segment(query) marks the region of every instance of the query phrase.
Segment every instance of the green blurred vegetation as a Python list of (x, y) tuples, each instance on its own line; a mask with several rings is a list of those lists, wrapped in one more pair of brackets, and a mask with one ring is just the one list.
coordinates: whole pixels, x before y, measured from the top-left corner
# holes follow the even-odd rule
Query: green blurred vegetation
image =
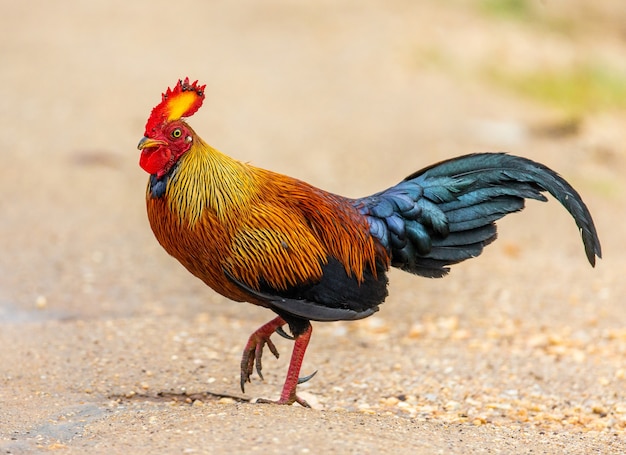
[(530, 19), (534, 16), (532, 8), (527, 0), (480, 0), (478, 5), (481, 11), (488, 14), (502, 18), (513, 19), (526, 20)]
[(517, 93), (554, 106), (573, 116), (583, 116), (586, 112), (610, 109), (621, 109), (626, 108), (626, 74), (604, 64), (582, 64), (565, 69), (538, 71), (531, 73), (521, 74), (508, 72), (499, 68), (495, 68), (488, 71), (488, 77), (497, 84)]
[(527, 0), (478, 0), (476, 4), (477, 10), (482, 14), (496, 19), (514, 21), (522, 23), (526, 25), (548, 30), (554, 33), (569, 35), (575, 32), (576, 26), (570, 19), (549, 13), (549, 9), (543, 8), (536, 8), (542, 4), (537, 0), (533, 1)]

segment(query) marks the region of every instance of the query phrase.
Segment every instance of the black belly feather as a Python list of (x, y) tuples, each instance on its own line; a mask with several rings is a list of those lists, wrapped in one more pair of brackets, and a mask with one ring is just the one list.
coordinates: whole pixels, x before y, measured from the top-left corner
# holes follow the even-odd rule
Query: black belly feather
[(241, 289), (255, 298), (266, 302), (271, 309), (288, 322), (292, 331), (299, 332), (298, 328), (304, 323), (305, 329), (309, 320), (322, 321), (355, 320), (367, 317), (378, 311), (378, 306), (386, 299), (388, 281), (385, 268), (382, 264), (377, 264), (376, 275), (369, 269), (365, 270), (362, 282), (355, 277), (347, 274), (344, 266), (336, 259), (331, 257), (323, 267), (323, 276), (318, 282), (291, 287), (287, 290), (278, 290), (261, 281), (258, 291), (236, 279), (225, 270), (227, 277)]

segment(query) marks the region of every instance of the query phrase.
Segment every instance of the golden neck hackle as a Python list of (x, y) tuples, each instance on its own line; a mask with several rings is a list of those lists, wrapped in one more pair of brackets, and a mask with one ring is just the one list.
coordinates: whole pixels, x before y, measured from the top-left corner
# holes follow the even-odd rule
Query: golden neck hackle
[(190, 227), (197, 223), (206, 209), (213, 213), (219, 220), (223, 221), (246, 208), (254, 198), (258, 188), (253, 174), (249, 166), (224, 154), (208, 145), (196, 135), (190, 149), (180, 160), (178, 167), (168, 183), (167, 195), (171, 210), (181, 215), (181, 219), (187, 221)]

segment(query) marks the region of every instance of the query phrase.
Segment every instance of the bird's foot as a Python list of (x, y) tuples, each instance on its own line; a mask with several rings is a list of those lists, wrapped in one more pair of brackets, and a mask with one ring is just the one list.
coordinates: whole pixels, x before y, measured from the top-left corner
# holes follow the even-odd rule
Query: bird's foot
[(240, 384), (242, 392), (245, 392), (245, 382), (251, 382), (250, 378), (253, 373), (256, 363), (256, 372), (263, 381), (262, 368), (262, 358), (263, 350), (266, 345), (272, 354), (278, 359), (279, 353), (273, 342), (271, 341), (270, 337), (276, 330), (284, 325), (285, 321), (282, 318), (278, 317), (257, 329), (249, 338), (243, 352), (241, 363), (241, 380)]
[(307, 401), (297, 396), (294, 389), (294, 393), (286, 399), (281, 398), (277, 400), (270, 400), (262, 398), (257, 398), (256, 403), (270, 404), (287, 405), (292, 405), (293, 403), (297, 403), (306, 408), (311, 408)]
[[(289, 391), (285, 399), (281, 396), (280, 400), (271, 400), (263, 398), (257, 398), (256, 403), (276, 404), (283, 405), (292, 405), (293, 403), (297, 403), (304, 407), (309, 408), (311, 407), (306, 401), (298, 396), (294, 386), (293, 390)], [(317, 370), (311, 374), (304, 377), (300, 377), (297, 381), (297, 385), (305, 383), (311, 379), (317, 374)]]

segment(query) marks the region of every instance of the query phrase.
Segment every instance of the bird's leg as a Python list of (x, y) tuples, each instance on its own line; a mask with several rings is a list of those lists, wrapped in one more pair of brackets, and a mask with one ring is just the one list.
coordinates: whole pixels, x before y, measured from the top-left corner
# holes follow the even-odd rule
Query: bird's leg
[[(281, 317), (277, 317), (259, 328), (250, 336), (243, 353), (241, 363), (241, 389), (245, 393), (245, 383), (249, 382), (256, 364), (256, 371), (262, 380), (262, 354), (265, 344), (276, 358), (280, 356), (270, 337), (274, 332), (278, 332), (286, 322)], [(279, 401), (273, 401), (262, 399), (256, 400), (261, 403), (290, 404), (296, 402), (305, 407), (311, 407), (306, 401), (297, 396), (296, 391), (297, 385), (305, 382), (312, 378), (317, 372), (303, 378), (298, 378), (305, 353), (312, 333), (312, 326), (308, 324), (306, 330), (293, 339), (295, 340), (287, 375)]]
[(243, 352), (241, 363), (241, 381), (240, 383), (242, 392), (245, 392), (245, 383), (250, 381), (256, 361), (256, 370), (260, 378), (263, 379), (262, 372), (262, 358), (263, 348), (267, 345), (271, 353), (278, 359), (279, 353), (270, 337), (276, 330), (287, 323), (281, 317), (277, 317), (259, 328), (250, 336)]
[(296, 391), (297, 385), (310, 379), (314, 374), (300, 380), (299, 375), (304, 356), (312, 333), (312, 327), (309, 323), (307, 329), (296, 337), (287, 375), (279, 401), (272, 401), (261, 399), (256, 401), (261, 402), (290, 405), (296, 402), (305, 407), (311, 407), (306, 401), (297, 396)]

